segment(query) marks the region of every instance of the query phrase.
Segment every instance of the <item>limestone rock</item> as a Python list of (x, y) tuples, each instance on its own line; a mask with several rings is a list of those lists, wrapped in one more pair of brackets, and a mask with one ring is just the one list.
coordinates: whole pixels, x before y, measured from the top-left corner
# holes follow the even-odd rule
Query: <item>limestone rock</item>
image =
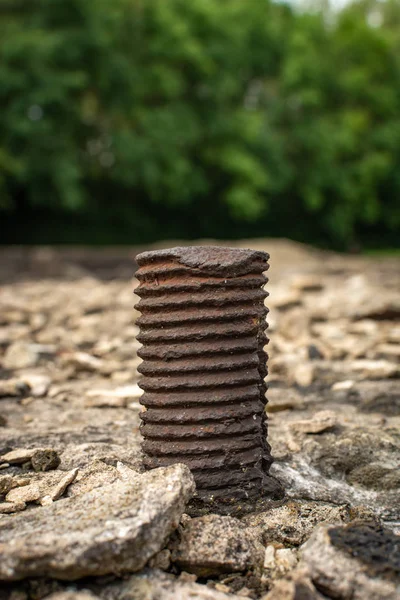
[(280, 578), (292, 570), (297, 566), (298, 560), (297, 551), (291, 548), (276, 548), (272, 545), (268, 545), (266, 548), (264, 558), (264, 574), (269, 578), (273, 579)]
[(10, 502), (6, 501), (8, 502), (0, 502), (0, 514), (8, 514), (16, 512), (20, 512), (26, 508), (26, 504), (22, 501), (18, 502)]
[(136, 600), (243, 600), (243, 596), (239, 596), (235, 594), (228, 594), (198, 583), (188, 578), (175, 578), (171, 575), (155, 570), (147, 570), (140, 574), (131, 576), (128, 580), (121, 585), (117, 583), (113, 584), (107, 586), (103, 595), (101, 588), (98, 593), (109, 600), (125, 600), (129, 599)]
[(47, 471), (55, 469), (60, 465), (60, 459), (58, 453), (54, 450), (50, 448), (34, 448), (28, 449), (18, 448), (5, 454), (0, 457), (0, 463), (7, 463), (11, 465), (19, 465), (27, 463), (30, 463), (35, 471)]
[(245, 570), (259, 567), (262, 563), (264, 551), (257, 538), (256, 531), (246, 527), (237, 519), (227, 516), (212, 515), (190, 519), (177, 534), (178, 539), (174, 540), (170, 545), (172, 562), (177, 564), (181, 569), (198, 575), (202, 577)]
[(28, 477), (24, 476), (18, 477), (12, 477), (12, 484), (6, 496), (7, 502), (22, 503), (33, 503), (48, 504), (60, 498), (68, 486), (74, 479), (78, 471), (77, 468), (67, 472), (60, 470), (37, 474), (33, 474)]
[(14, 487), (15, 487), (14, 483), (14, 479), (11, 475), (7, 474), (3, 475), (0, 475), (0, 496), (5, 495)]
[(0, 380), (0, 398), (5, 397), (15, 397), (22, 396), (30, 390), (29, 385), (20, 379), (13, 378), (6, 380)]
[(279, 543), (292, 546), (299, 546), (305, 542), (310, 536), (316, 525), (323, 522), (332, 524), (336, 523), (340, 524), (348, 522), (352, 517), (350, 510), (344, 506), (337, 506), (326, 503), (301, 500), (290, 500), (284, 505), (253, 515), (248, 515), (242, 518), (242, 522), (251, 527), (255, 527), (259, 530), (263, 545), (274, 543)]
[(267, 399), (268, 397), (267, 412), (270, 413), (279, 412), (284, 410), (301, 409), (304, 407), (304, 399), (294, 388), (272, 388), (268, 390)]
[(327, 597), (319, 593), (310, 579), (307, 570), (308, 569), (300, 568), (291, 572), (289, 578), (278, 580), (273, 583), (271, 591), (267, 595), (262, 597), (262, 600), (323, 600)]
[(68, 496), (74, 496), (89, 492), (96, 488), (113, 483), (121, 478), (119, 472), (115, 467), (106, 464), (100, 460), (96, 460), (80, 469), (75, 479), (68, 489)]
[(88, 590), (68, 590), (56, 592), (47, 596), (46, 595), (46, 600), (100, 600), (100, 597), (95, 595)]
[(320, 433), (333, 427), (337, 424), (337, 415), (333, 411), (327, 410), (319, 411), (314, 414), (311, 419), (295, 421), (290, 423), (291, 429), (297, 432), (309, 434), (313, 434)]
[(138, 571), (143, 567), (149, 558), (161, 550), (167, 537), (177, 526), (186, 503), (194, 492), (194, 480), (188, 468), (183, 465), (174, 465), (167, 468), (156, 469), (138, 477), (134, 484), (118, 481), (82, 495), (70, 498), (0, 521), (0, 580), (16, 580), (31, 576), (42, 576), (71, 580), (87, 576)]
[(75, 352), (71, 353), (66, 353), (62, 356), (62, 360), (65, 365), (70, 365), (77, 371), (100, 371), (103, 366), (103, 361), (96, 357), (84, 352)]
[(59, 499), (63, 494), (68, 486), (74, 481), (78, 472), (78, 469), (74, 469), (64, 475), (62, 478), (50, 491), (50, 493), (46, 494), (41, 498), (40, 502), (42, 505), (46, 505), (50, 504), (54, 501)]
[(395, 600), (399, 598), (400, 590), (400, 538), (388, 530), (375, 524), (364, 522), (356, 522), (343, 526), (321, 526), (317, 528), (311, 537), (302, 548), (302, 557), (307, 566), (312, 580), (319, 590), (329, 597), (333, 597), (342, 600)]
[(17, 465), (22, 464), (29, 462), (32, 458), (37, 449), (33, 448), (29, 449), (18, 448), (4, 454), (0, 458), (0, 463), (7, 463), (12, 465), (15, 464)]
[(38, 363), (40, 355), (37, 347), (33, 344), (29, 344), (22, 341), (16, 341), (8, 347), (3, 359), (3, 364), (4, 368), (12, 370), (25, 368), (34, 366)]
[(141, 396), (143, 392), (136, 383), (133, 385), (122, 386), (114, 389), (91, 389), (86, 392), (85, 406), (92, 407), (123, 407), (129, 404), (138, 403), (138, 400)]
[(22, 381), (28, 385), (30, 389), (30, 394), (35, 397), (41, 397), (45, 395), (48, 391), (50, 386), (51, 380), (49, 376), (41, 374), (29, 373), (24, 373), (21, 377)]
[(60, 458), (58, 454), (55, 450), (50, 448), (41, 450), (41, 449), (35, 451), (32, 456), (31, 461), (32, 466), (35, 471), (47, 471), (55, 469), (59, 466), (60, 462)]

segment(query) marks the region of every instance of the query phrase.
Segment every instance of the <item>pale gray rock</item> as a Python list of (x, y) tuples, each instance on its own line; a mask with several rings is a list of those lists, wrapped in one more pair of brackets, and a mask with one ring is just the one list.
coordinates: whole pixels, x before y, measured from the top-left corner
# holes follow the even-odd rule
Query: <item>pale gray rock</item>
[(13, 379), (4, 380), (0, 380), (0, 398), (5, 397), (16, 397), (21, 396), (25, 394), (30, 390), (29, 385), (20, 379), (13, 378)]
[(257, 528), (264, 545), (275, 543), (293, 546), (300, 546), (309, 538), (315, 526), (320, 523), (341, 524), (349, 522), (353, 518), (359, 517), (358, 511), (350, 510), (348, 506), (336, 506), (332, 504), (302, 500), (290, 500), (283, 505), (264, 512), (244, 516), (242, 522), (248, 526)]
[(51, 380), (49, 376), (42, 374), (29, 373), (25, 373), (21, 376), (21, 380), (29, 386), (30, 390), (30, 395), (36, 397), (40, 397), (45, 396), (49, 389), (51, 382)]
[(176, 538), (170, 544), (172, 562), (178, 565), (181, 569), (204, 577), (224, 573), (239, 572), (248, 569), (258, 569), (262, 563), (264, 555), (264, 550), (258, 539), (257, 531), (247, 527), (237, 519), (213, 514), (188, 520), (176, 533)]
[(0, 475), (0, 496), (5, 495), (14, 487), (14, 478), (10, 475), (6, 474), (4, 475)]
[(304, 399), (295, 389), (287, 388), (272, 388), (268, 390), (267, 398), (268, 396), (267, 412), (271, 413), (289, 410), (301, 409), (304, 408)]
[(301, 433), (311, 434), (320, 433), (327, 430), (332, 428), (336, 425), (338, 420), (336, 413), (330, 410), (322, 410), (324, 411), (319, 411), (314, 414), (311, 419), (300, 420), (291, 422), (290, 427), (293, 431)]
[(98, 590), (94, 587), (94, 593), (97, 593), (106, 600), (221, 600), (243, 600), (243, 596), (239, 596), (235, 594), (228, 594), (197, 583), (191, 580), (187, 577), (183, 578), (182, 577), (176, 578), (170, 575), (157, 570), (147, 570), (141, 574), (134, 575), (121, 585), (120, 583), (109, 585)]
[(39, 362), (40, 355), (38, 348), (35, 344), (31, 344), (21, 341), (16, 341), (8, 347), (3, 359), (3, 364), (4, 368), (12, 370), (25, 368), (34, 366)]
[(50, 448), (32, 448), (30, 449), (18, 448), (0, 456), (0, 463), (7, 463), (11, 465), (18, 465), (28, 463), (33, 467), (35, 471), (46, 471), (56, 469), (60, 463), (60, 459), (57, 452)]
[(290, 548), (276, 548), (272, 545), (268, 545), (265, 550), (263, 569), (264, 567), (264, 576), (268, 577), (268, 579), (274, 579), (281, 578), (295, 568), (298, 563), (298, 554), (296, 549)]
[(30, 449), (18, 448), (4, 454), (0, 458), (0, 463), (7, 463), (11, 465), (16, 464), (14, 465), (23, 464), (29, 462), (32, 458), (37, 449), (34, 448)]
[(320, 594), (313, 584), (310, 578), (307, 569), (302, 568), (292, 570), (287, 578), (273, 581), (271, 591), (269, 593), (262, 597), (262, 600), (323, 600), (327, 597), (321, 594)]
[(13, 477), (13, 483), (12, 487), (5, 497), (8, 502), (27, 503), (34, 503), (47, 504), (60, 498), (68, 486), (74, 479), (78, 471), (77, 468), (67, 472), (61, 470), (42, 473), (37, 473), (29, 475), (29, 477)]
[(63, 363), (72, 367), (77, 371), (100, 371), (103, 366), (103, 361), (96, 357), (84, 352), (72, 352), (63, 354), (62, 359)]
[(46, 600), (98, 600), (101, 598), (88, 590), (66, 590), (64, 591), (59, 591), (46, 596)]
[(99, 460), (96, 460), (80, 469), (75, 479), (68, 489), (67, 496), (74, 496), (89, 492), (96, 488), (113, 483), (121, 478), (118, 469)]
[(82, 495), (65, 499), (20, 515), (4, 518), (0, 523), (0, 580), (16, 580), (31, 576), (42, 576), (71, 580), (86, 576), (139, 571), (149, 558), (161, 550), (168, 536), (177, 526), (186, 503), (194, 492), (194, 479), (185, 465), (174, 465), (167, 468), (156, 469), (140, 476), (132, 483), (117, 481)]
[(397, 600), (400, 596), (400, 537), (380, 526), (372, 523), (359, 521), (345, 526), (319, 526), (302, 548), (302, 558), (307, 566), (311, 578), (316, 587), (327, 596), (340, 600)]
[(26, 505), (23, 501), (19, 501), (11, 502), (5, 501), (7, 502), (0, 502), (0, 514), (8, 514), (18, 512), (19, 512), (26, 509)]
[(78, 472), (78, 469), (73, 469), (65, 474), (62, 478), (57, 484), (53, 486), (49, 493), (43, 496), (40, 501), (41, 505), (46, 505), (50, 504), (61, 497), (64, 493), (67, 488), (74, 480)]
[(7, 502), (16, 503), (29, 503), (38, 501), (41, 497), (42, 493), (42, 487), (37, 480), (25, 486), (21, 487), (17, 487), (8, 492), (6, 499)]

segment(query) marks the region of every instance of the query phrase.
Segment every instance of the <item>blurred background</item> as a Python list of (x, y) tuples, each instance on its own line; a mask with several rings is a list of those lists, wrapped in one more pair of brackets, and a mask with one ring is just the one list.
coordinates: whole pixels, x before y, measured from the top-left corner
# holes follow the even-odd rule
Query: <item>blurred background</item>
[(0, 211), (2, 244), (146, 244), (156, 240), (209, 238), (226, 239), (280, 236), (339, 250), (393, 249), (398, 246), (400, 218), (400, 5), (399, 0), (365, 0), (358, 2), (289, 3), (255, 0), (0, 0)]

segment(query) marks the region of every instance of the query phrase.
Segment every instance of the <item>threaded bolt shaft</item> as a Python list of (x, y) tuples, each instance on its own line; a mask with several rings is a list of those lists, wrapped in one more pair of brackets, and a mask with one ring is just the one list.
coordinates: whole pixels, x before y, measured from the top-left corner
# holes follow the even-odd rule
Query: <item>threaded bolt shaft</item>
[(182, 462), (189, 466), (194, 476), (197, 488), (195, 503), (199, 510), (212, 504), (217, 512), (236, 513), (238, 503), (251, 511), (262, 497), (274, 497), (281, 492), (279, 484), (267, 474), (272, 461), (267, 436), (265, 382), (267, 356), (263, 349), (268, 340), (265, 334), (267, 310), (264, 303), (267, 293), (262, 289), (267, 280), (263, 273), (268, 269), (268, 254), (259, 251), (214, 247), (186, 247), (143, 253), (137, 256), (139, 285), (136, 291), (140, 298), (137, 308), (142, 314), (138, 321), (140, 332), (138, 339), (144, 346), (138, 352), (143, 361), (138, 370), (142, 374), (140, 385), (144, 392), (141, 402), (146, 409), (141, 412), (144, 461), (146, 469)]

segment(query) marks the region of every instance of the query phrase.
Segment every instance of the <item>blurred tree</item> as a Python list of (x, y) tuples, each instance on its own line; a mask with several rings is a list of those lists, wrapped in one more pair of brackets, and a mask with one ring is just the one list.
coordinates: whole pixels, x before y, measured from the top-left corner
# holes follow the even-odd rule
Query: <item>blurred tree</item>
[(356, 235), (357, 225), (383, 222), (385, 227), (393, 229), (400, 226), (400, 179), (398, 170), (400, 155), (400, 55), (398, 51), (398, 38), (390, 31), (391, 23), (400, 18), (400, 5), (396, 2), (367, 1), (347, 6), (331, 23), (329, 13), (299, 15), (291, 37), (281, 76), (281, 110), (275, 125), (279, 131), (284, 126), (289, 132), (286, 159), (293, 168), (290, 196), (306, 208), (321, 228), (334, 239), (350, 242)]
[[(19, 240), (42, 241), (45, 234), (33, 226), (35, 214), (51, 221), (54, 241), (84, 241), (78, 227), (90, 224), (101, 231), (99, 241), (143, 241), (176, 234), (183, 237), (285, 234), (312, 240), (328, 240), (339, 245), (350, 244), (365, 223), (385, 230), (399, 226), (400, 71), (399, 34), (400, 8), (396, 0), (367, 0), (351, 5), (336, 16), (324, 10), (302, 14), (268, 0), (167, 0), (34, 0), (0, 0), (0, 209), (9, 222), (20, 224), (29, 216), (31, 227), (19, 230)], [(59, 231), (70, 227), (73, 234)]]

